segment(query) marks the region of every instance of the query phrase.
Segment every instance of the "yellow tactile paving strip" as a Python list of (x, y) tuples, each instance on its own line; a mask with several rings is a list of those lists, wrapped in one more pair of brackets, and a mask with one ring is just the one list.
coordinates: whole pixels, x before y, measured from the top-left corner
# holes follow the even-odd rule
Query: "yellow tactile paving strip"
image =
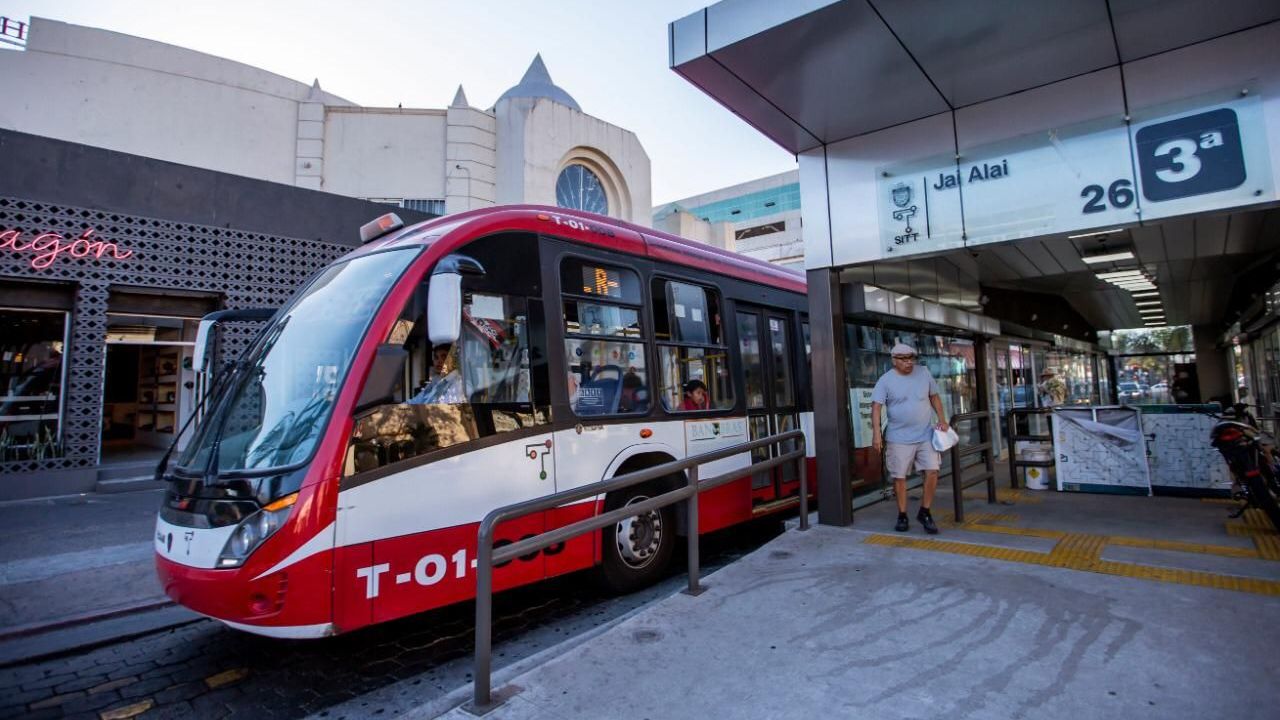
[[(1252, 508), (1245, 511), (1241, 520), (1228, 522), (1226, 526), (1228, 536), (1249, 537), (1256, 547), (1250, 548), (1122, 536), (1103, 536), (1104, 543), (1119, 546), (1204, 554), (1236, 558), (1280, 561), (1280, 535), (1260, 509)], [(941, 526), (971, 531), (1062, 540), (1072, 535), (1066, 531), (1013, 527), (993, 523), (1015, 523), (1019, 519), (1017, 515), (1008, 513), (968, 513), (965, 523), (955, 524), (953, 512), (943, 512), (938, 515)]]
[[(1103, 560), (1101, 556), (1108, 545), (1213, 555), (1224, 557), (1280, 561), (1280, 535), (1261, 510), (1251, 508), (1245, 511), (1240, 520), (1227, 522), (1227, 534), (1234, 537), (1250, 537), (1256, 547), (1247, 548), (1122, 536), (1108, 536), (1035, 528), (1012, 527), (1020, 518), (1012, 513), (969, 513), (965, 523), (954, 523), (954, 513), (939, 513), (940, 525), (961, 530), (1058, 540), (1049, 553), (949, 541), (877, 534), (867, 537), (866, 544), (927, 550), (1173, 583), (1219, 588), (1268, 595), (1280, 595), (1280, 581), (1217, 574), (1200, 571), (1165, 568)], [(1040, 502), (1040, 498), (1025, 496), (1019, 490), (1000, 490), (1003, 499), (1018, 502)]]
[[(1021, 489), (1014, 489), (1001, 487), (996, 490), (997, 501), (1004, 503), (1037, 504), (1044, 500), (1035, 493), (1041, 491), (1025, 491)], [(978, 485), (963, 492), (965, 498), (987, 498), (986, 487)]]
[(1083, 534), (1063, 533), (1063, 537), (1048, 554), (1031, 551), (911, 537), (873, 534), (864, 539), (866, 544), (940, 552), (1029, 564), (1063, 568), (1109, 575), (1171, 583), (1216, 588), (1272, 596), (1280, 596), (1280, 581), (1217, 574), (1190, 570), (1163, 568), (1101, 560), (1101, 552), (1110, 538)]

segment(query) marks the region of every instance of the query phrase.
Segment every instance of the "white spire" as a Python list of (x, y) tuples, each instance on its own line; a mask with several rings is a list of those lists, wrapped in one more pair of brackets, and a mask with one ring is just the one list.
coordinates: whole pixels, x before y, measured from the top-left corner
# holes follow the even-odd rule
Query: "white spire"
[(453, 100), (449, 107), (454, 108), (465, 108), (470, 106), (466, 96), (462, 85), (460, 84)]
[(539, 53), (535, 57), (518, 85), (509, 89), (499, 98), (498, 102), (510, 98), (546, 98), (581, 112), (580, 106), (566, 91), (554, 84)]
[(317, 77), (313, 82), (313, 84), (304, 101), (307, 102), (323, 102), (323, 97), (321, 87)]

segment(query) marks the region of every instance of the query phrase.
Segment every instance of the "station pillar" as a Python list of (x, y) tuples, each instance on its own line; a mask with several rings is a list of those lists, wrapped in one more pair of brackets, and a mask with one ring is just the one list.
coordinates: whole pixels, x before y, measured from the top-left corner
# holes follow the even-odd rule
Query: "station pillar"
[(808, 270), (807, 276), (811, 330), (812, 353), (811, 379), (814, 404), (814, 439), (818, 476), (819, 523), (844, 527), (852, 523), (852, 490), (850, 469), (851, 447), (851, 428), (847, 405), (846, 354), (842, 301), (839, 271), (828, 268)]

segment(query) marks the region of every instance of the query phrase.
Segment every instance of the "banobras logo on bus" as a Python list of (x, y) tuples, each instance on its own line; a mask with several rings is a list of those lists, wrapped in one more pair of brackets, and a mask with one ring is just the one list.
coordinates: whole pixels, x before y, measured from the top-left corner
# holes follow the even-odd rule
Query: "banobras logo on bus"
[(726, 420), (690, 421), (686, 423), (686, 441), (695, 441), (736, 438), (745, 438), (747, 432), (746, 419), (727, 419)]

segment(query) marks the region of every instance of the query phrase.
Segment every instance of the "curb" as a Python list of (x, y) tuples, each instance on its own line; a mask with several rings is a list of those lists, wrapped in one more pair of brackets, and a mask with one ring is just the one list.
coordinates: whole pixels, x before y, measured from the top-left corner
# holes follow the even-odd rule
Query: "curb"
[(37, 662), (73, 653), (79, 653), (107, 645), (161, 632), (206, 619), (185, 608), (168, 603), (167, 605), (148, 610), (124, 611), (106, 614), (94, 621), (82, 621), (77, 624), (65, 624), (60, 628), (34, 634), (13, 637), (0, 644), (0, 669)]
[(59, 630), (74, 626), (96, 622), (125, 615), (160, 609), (175, 605), (172, 600), (163, 599), (119, 607), (103, 611), (96, 611), (45, 622), (40, 622), (0, 629), (0, 642), (22, 637)]

